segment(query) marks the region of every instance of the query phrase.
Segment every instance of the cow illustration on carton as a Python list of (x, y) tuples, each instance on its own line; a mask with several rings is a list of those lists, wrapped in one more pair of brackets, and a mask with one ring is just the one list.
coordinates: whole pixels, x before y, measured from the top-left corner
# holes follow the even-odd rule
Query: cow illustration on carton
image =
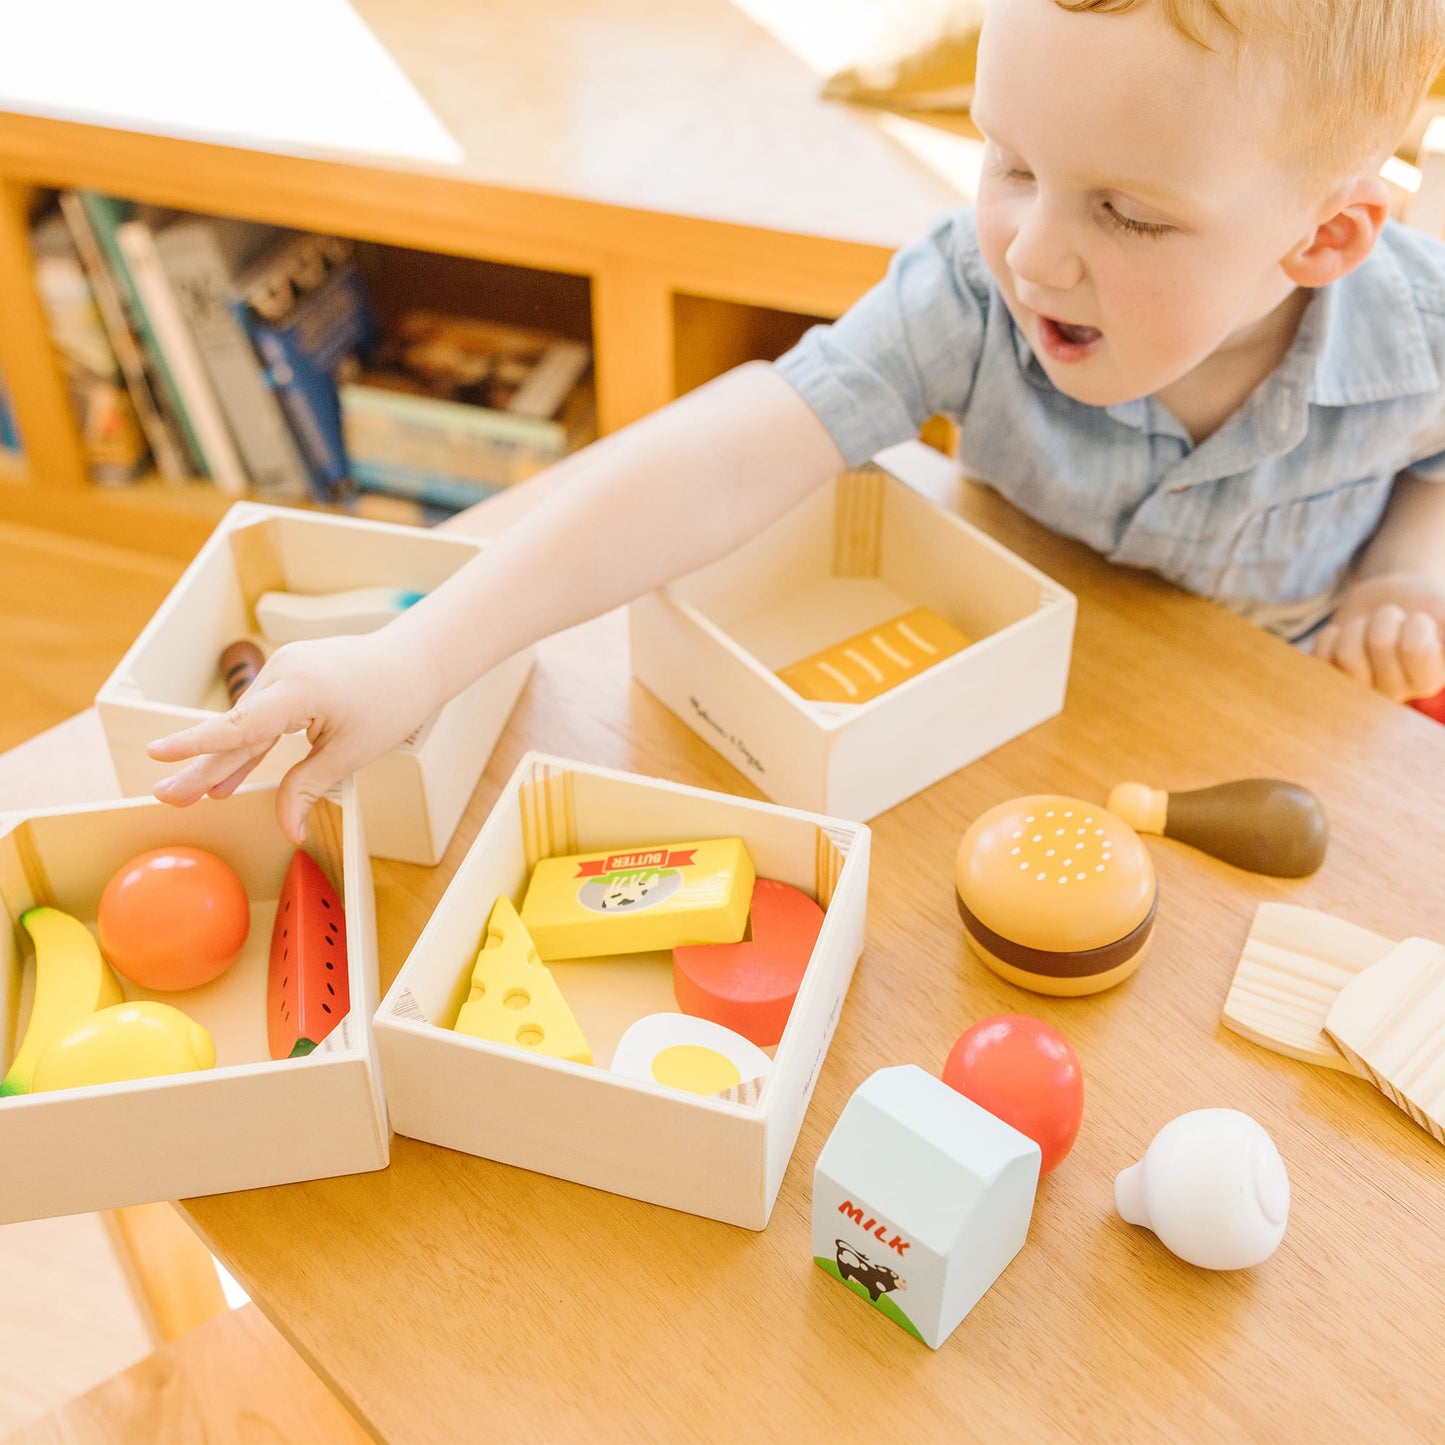
[(907, 1289), (907, 1282), (893, 1269), (885, 1265), (872, 1263), (869, 1258), (841, 1239), (836, 1239), (835, 1243), (836, 1251), (836, 1264), (839, 1277), (844, 1281), (855, 1280), (867, 1291), (872, 1302), (876, 1304), (881, 1294)]

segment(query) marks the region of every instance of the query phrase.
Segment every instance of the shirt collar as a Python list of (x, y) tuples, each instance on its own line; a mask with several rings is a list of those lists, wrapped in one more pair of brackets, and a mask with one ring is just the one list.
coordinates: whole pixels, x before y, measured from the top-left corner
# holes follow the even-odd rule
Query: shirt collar
[[(1351, 274), (1321, 289), (1312, 300), (1306, 321), (1319, 314), (1313, 337), (1314, 363), (1307, 391), (1308, 402), (1324, 406), (1346, 406), (1387, 400), (1438, 390), (1440, 379), (1416, 300), (1394, 249), (1389, 228), (1371, 253)], [(1296, 343), (1305, 340), (1303, 321)]]

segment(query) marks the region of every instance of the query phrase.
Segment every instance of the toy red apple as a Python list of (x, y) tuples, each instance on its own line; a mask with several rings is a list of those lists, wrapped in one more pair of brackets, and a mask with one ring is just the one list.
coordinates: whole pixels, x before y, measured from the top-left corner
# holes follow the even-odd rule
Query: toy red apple
[(1047, 1173), (1061, 1162), (1075, 1141), (1082, 1120), (1084, 1093), (1082, 1069), (1074, 1049), (1058, 1031), (1038, 1018), (1020, 1014), (1002, 1014), (980, 1020), (963, 1033), (953, 1047), (941, 1074), (944, 1082), (1036, 1142), (1042, 1151), (1041, 1174)]

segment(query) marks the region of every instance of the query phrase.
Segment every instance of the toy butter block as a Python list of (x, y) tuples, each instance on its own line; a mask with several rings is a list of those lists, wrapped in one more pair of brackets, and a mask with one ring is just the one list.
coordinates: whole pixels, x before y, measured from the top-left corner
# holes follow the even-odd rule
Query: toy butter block
[(709, 1019), (763, 1047), (778, 1044), (823, 923), (824, 914), (815, 901), (801, 891), (773, 880), (757, 879), (753, 888), (749, 918), (751, 938), (734, 944), (691, 945), (673, 949), (674, 993), (684, 1013)]
[(1396, 947), (1396, 942), (1326, 913), (1285, 904), (1265, 903), (1258, 907), (1222, 1011), (1221, 1021), (1233, 1031), (1265, 1048), (1315, 1065), (1347, 1072), (1357, 1072), (1325, 1032), (1325, 1021), (1336, 998), (1349, 981), (1385, 957)]
[(1355, 1066), (1438, 1142), (1445, 1143), (1445, 947), (1425, 939), (1407, 939), (1386, 957), (1347, 983), (1330, 1009), (1325, 1030)]
[(486, 937), (471, 972), (469, 995), (458, 1014), (454, 1030), (482, 1039), (528, 1049), (581, 1064), (592, 1064), (592, 1051), (550, 972), (546, 968), (509, 898), (498, 897), (488, 921)]
[(541, 859), (533, 869), (520, 915), (544, 962), (671, 949), (679, 945), (738, 942), (745, 932), (755, 873), (749, 851), (738, 837)]
[(815, 1170), (813, 1200), (813, 1250), (816, 1263), (932, 1348), (938, 1349), (1023, 1246), (1029, 1228), (1042, 1156), (1037, 1144), (916, 1065), (902, 1065), (875, 1072), (854, 1093), (825, 1144)]
[(865, 703), (968, 646), (968, 639), (930, 608), (917, 608), (778, 670), (778, 676), (803, 697), (813, 701), (843, 703)]

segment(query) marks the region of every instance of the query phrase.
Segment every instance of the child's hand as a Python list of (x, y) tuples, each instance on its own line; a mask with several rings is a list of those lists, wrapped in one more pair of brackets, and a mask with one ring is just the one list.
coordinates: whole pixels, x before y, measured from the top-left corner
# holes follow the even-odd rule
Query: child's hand
[(1445, 688), (1445, 586), (1416, 575), (1394, 572), (1364, 579), (1349, 587), (1330, 622), (1320, 631), (1313, 644), (1314, 654), (1399, 702), (1433, 696)]
[(277, 794), (277, 816), (283, 832), (297, 846), (304, 840), (305, 818), (310, 806), (336, 782), (382, 754), (415, 730), (439, 704), (425, 658), (390, 627), (368, 635), (292, 643), (277, 650), (230, 711), (148, 744), (147, 752), (154, 760), (188, 764), (155, 786), (156, 797), (182, 807), (205, 797), (225, 798), (236, 789), (282, 734), (305, 730), (313, 746), (308, 756), (285, 775)]

